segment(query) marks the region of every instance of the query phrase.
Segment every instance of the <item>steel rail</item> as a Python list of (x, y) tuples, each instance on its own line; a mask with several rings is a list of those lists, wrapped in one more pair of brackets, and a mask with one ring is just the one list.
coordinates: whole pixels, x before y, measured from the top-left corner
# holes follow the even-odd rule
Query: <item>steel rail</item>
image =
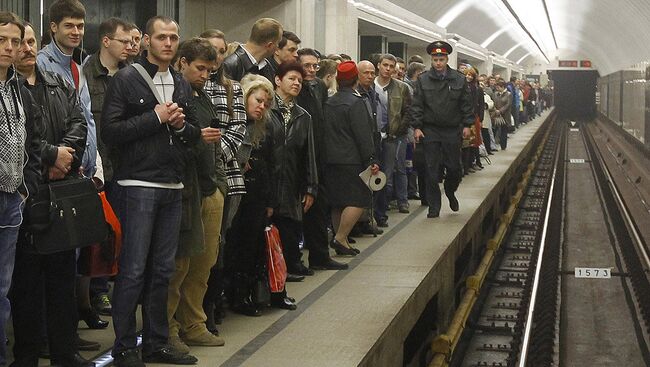
[[(519, 360), (517, 364), (520, 367), (526, 366), (526, 362), (531, 335), (534, 314), (538, 288), (540, 284), (540, 275), (542, 268), (543, 257), (546, 243), (546, 239), (548, 231), (548, 225), (550, 217), (553, 200), (557, 170), (559, 164), (560, 154), (556, 154), (549, 190), (549, 194), (547, 198), (547, 202), (544, 222), (540, 239), (540, 245), (539, 252), (537, 256), (537, 260), (533, 282), (525, 324), (521, 345), (521, 351), (519, 356)], [(564, 139), (564, 134), (562, 136)]]

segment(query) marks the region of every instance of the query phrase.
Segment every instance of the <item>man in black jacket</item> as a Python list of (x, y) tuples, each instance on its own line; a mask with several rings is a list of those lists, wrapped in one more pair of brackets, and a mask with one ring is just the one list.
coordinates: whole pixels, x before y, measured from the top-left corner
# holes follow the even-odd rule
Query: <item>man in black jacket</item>
[(266, 59), (274, 55), (282, 36), (283, 31), (282, 26), (277, 20), (270, 18), (261, 18), (255, 22), (251, 31), (249, 38), (245, 44), (238, 46), (234, 53), (229, 56), (224, 60), (223, 65), (227, 75), (232, 79), (240, 82), (244, 75), (250, 73), (262, 75), (274, 83), (275, 70), (271, 70)]
[[(192, 122), (192, 113), (183, 109), (192, 96), (191, 86), (169, 66), (179, 46), (179, 27), (173, 19), (157, 15), (148, 21), (144, 41), (148, 48), (137, 62), (117, 72), (106, 93), (102, 119), (102, 137), (109, 148), (117, 152), (114, 163), (114, 177), (121, 201), (120, 216), (123, 233), (123, 241), (113, 297), (113, 321), (116, 337), (112, 352), (117, 367), (144, 366), (143, 362), (152, 363), (193, 364), (198, 360), (193, 356), (180, 354), (166, 346), (169, 332), (166, 308), (169, 282), (175, 267), (174, 259), (178, 244), (181, 218), (181, 192), (187, 145), (198, 142), (201, 132)], [(134, 313), (141, 293), (145, 312), (142, 361), (138, 358), (136, 325)]]
[(22, 210), (27, 196), (36, 194), (40, 173), (40, 153), (41, 137), (40, 133), (41, 119), (40, 108), (34, 101), (27, 88), (19, 84), (16, 72), (11, 66), (18, 54), (24, 34), (24, 26), (15, 14), (8, 12), (0, 12), (0, 38), (4, 41), (0, 42), (0, 98), (2, 111), (0, 114), (0, 287), (0, 365), (4, 365), (6, 361), (5, 324), (10, 314), (10, 304), (7, 296), (12, 280), (17, 240), (20, 226), (22, 222)]
[[(300, 62), (305, 72), (302, 88), (296, 100), (299, 106), (303, 107), (312, 117), (312, 122), (318, 177), (324, 177), (326, 160), (324, 120), (324, 106), (328, 96), (327, 88), (323, 81), (316, 77), (318, 62), (318, 55), (313, 49), (305, 48), (298, 51)], [(309, 268), (317, 270), (336, 270), (347, 269), (349, 265), (332, 260), (328, 248), (328, 215), (329, 209), (324, 182), (319, 179), (318, 194), (311, 209), (304, 214), (303, 228), (304, 242), (309, 251)]]
[(277, 48), (272, 56), (266, 59), (268, 71), (266, 74), (270, 76), (274, 76), (279, 64), (289, 61), (296, 61), (298, 58), (298, 49), (301, 42), (300, 38), (293, 32), (284, 30), (282, 36)]
[(427, 48), (427, 52), (432, 56), (432, 66), (431, 70), (421, 75), (415, 82), (413, 102), (411, 109), (416, 142), (422, 140), (426, 165), (426, 199), (429, 205), (428, 218), (434, 218), (439, 216), (441, 204), (441, 194), (439, 186), (439, 178), (442, 165), (446, 168), (446, 176), (444, 184), (445, 193), (449, 201), (450, 208), (454, 211), (459, 211), (459, 203), (455, 196), (455, 192), (459, 185), (462, 177), (462, 171), (460, 160), (462, 138), (470, 135), (470, 127), (474, 121), (472, 104), (464, 75), (448, 67), (448, 56), (452, 51), (452, 46), (442, 40), (431, 43)]
[[(76, 262), (75, 250), (70, 250), (44, 255), (40, 255), (29, 251), (29, 232), (23, 231), (19, 237), (14, 274), (14, 289), (21, 289), (11, 294), (15, 342), (13, 349), (16, 365), (37, 365), (42, 341), (42, 321), (46, 319), (49, 348), (53, 363), (71, 366), (95, 366), (92, 362), (83, 359), (75, 350), (76, 328), (77, 324), (75, 290)], [(29, 89), (35, 100), (42, 107), (44, 134), (41, 154), (43, 181), (54, 181), (77, 175), (80, 167), (86, 143), (87, 127), (74, 87), (57, 74), (40, 70), (36, 65), (37, 44), (34, 30), (30, 24), (25, 23), (25, 36), (15, 66), (24, 79), (22, 84)], [(33, 286), (41, 283), (45, 286)]]

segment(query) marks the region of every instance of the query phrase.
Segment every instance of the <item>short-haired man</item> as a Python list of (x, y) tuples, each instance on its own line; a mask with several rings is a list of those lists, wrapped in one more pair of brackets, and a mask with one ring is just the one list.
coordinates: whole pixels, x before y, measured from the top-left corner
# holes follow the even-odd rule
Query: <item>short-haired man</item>
[(284, 62), (295, 61), (298, 59), (298, 49), (301, 42), (300, 38), (294, 33), (286, 30), (282, 32), (282, 37), (272, 57), (267, 58), (267, 75), (274, 75), (279, 65)]
[[(83, 72), (88, 84), (91, 100), (91, 109), (96, 126), (97, 136), (97, 149), (101, 159), (104, 179), (104, 187), (108, 199), (114, 206), (117, 204), (114, 195), (112, 178), (114, 174), (110, 155), (101, 137), (101, 128), (102, 124), (101, 117), (105, 93), (111, 78), (119, 70), (127, 65), (127, 60), (134, 45), (130, 32), (133, 25), (121, 19), (112, 17), (101, 23), (98, 30), (98, 37), (100, 48), (97, 52), (86, 59), (83, 66)], [(92, 304), (96, 311), (104, 315), (110, 315), (111, 307), (108, 292), (107, 278), (92, 278), (90, 289)]]
[[(13, 346), (15, 365), (26, 366), (38, 364), (42, 334), (43, 320), (47, 320), (47, 336), (52, 363), (56, 365), (77, 366), (95, 366), (92, 362), (83, 359), (75, 350), (77, 317), (73, 311), (77, 308), (75, 294), (76, 262), (75, 250), (70, 250), (41, 255), (30, 251), (27, 229), (24, 235), (20, 235), (16, 255), (13, 287), (22, 291), (13, 292), (11, 300), (15, 342)], [(38, 47), (34, 30), (30, 23), (24, 23), (25, 33), (21, 50), (15, 61), (16, 69), (24, 77), (23, 86), (30, 90), (36, 102), (43, 107), (42, 121), (44, 129), (41, 157), (43, 172), (43, 181), (56, 181), (77, 175), (85, 148), (87, 127), (74, 88), (58, 74), (40, 70), (36, 65), (36, 54)], [(44, 283), (45, 287), (33, 286)]]
[(91, 110), (96, 124), (98, 153), (101, 157), (105, 183), (111, 183), (113, 174), (112, 165), (106, 147), (101, 138), (101, 120), (105, 94), (111, 78), (116, 72), (127, 65), (126, 61), (129, 56), (129, 52), (133, 49), (133, 40), (130, 33), (132, 25), (118, 18), (109, 18), (100, 24), (98, 31), (100, 50), (85, 60), (83, 72), (90, 90), (91, 104)]
[(410, 122), (411, 93), (407, 84), (392, 77), (391, 76), (397, 65), (397, 59), (391, 54), (384, 54), (379, 59), (377, 66), (379, 74), (375, 80), (375, 89), (381, 102), (386, 108), (382, 111), (379, 129), (382, 137), (380, 166), (387, 177), (386, 187), (378, 193), (376, 203), (374, 216), (378, 223), (387, 221), (388, 200), (395, 194), (397, 201), (399, 213), (409, 213), (409, 206), (407, 197), (406, 154), (407, 135)]
[(15, 14), (2, 11), (0, 15), (0, 98), (4, 109), (0, 116), (0, 255), (0, 317), (0, 365), (4, 365), (6, 361), (5, 325), (10, 315), (11, 308), (7, 295), (12, 282), (17, 239), (22, 219), (22, 209), (27, 196), (35, 193), (40, 179), (40, 153), (41, 139), (40, 130), (41, 122), (40, 107), (36, 104), (27, 88), (19, 83), (12, 65), (18, 54), (25, 31), (21, 21)]
[(410, 64), (416, 62), (424, 64), (424, 62), (423, 58), (419, 55), (413, 55), (409, 58), (408, 62), (409, 66)]
[(406, 64), (405, 62), (402, 58), (398, 57), (395, 59), (397, 60), (397, 64), (395, 69), (396, 71), (396, 79), (401, 81), (405, 81), (404, 79), (406, 72)]
[(91, 103), (88, 85), (82, 69), (85, 54), (80, 47), (83, 39), (85, 28), (85, 7), (78, 0), (57, 0), (49, 7), (49, 28), (53, 40), (37, 54), (37, 62), (39, 69), (56, 73), (60, 75), (69, 83), (75, 87), (84, 116), (87, 122), (87, 134), (86, 147), (82, 161), (82, 165), (85, 175), (93, 177), (95, 171), (97, 151), (96, 125), (91, 110)]
[(132, 63), (140, 56), (141, 48), (142, 37), (143, 35), (141, 30), (135, 24), (131, 24), (131, 29), (129, 33), (132, 39), (132, 48), (128, 52), (129, 56), (126, 63)]
[(432, 69), (418, 78), (415, 83), (414, 96), (411, 112), (416, 142), (422, 141), (426, 165), (426, 200), (429, 206), (427, 217), (434, 218), (439, 216), (441, 204), (441, 194), (439, 186), (439, 179), (441, 164), (447, 168), (444, 184), (445, 193), (449, 200), (449, 204), (452, 211), (459, 211), (459, 204), (455, 194), (462, 177), (462, 172), (460, 156), (462, 141), (461, 137), (467, 137), (470, 133), (470, 128), (474, 122), (472, 102), (466, 83), (465, 76), (457, 71), (451, 69), (448, 65), (449, 55), (452, 51), (452, 46), (443, 41), (434, 41), (427, 48), (427, 52), (431, 55)]
[(406, 75), (405, 82), (412, 88), (414, 87), (414, 83), (420, 75), (421, 74), (426, 71), (426, 66), (422, 63), (417, 62), (413, 62), (408, 65)]
[[(201, 132), (192, 122), (193, 116), (183, 108), (192, 97), (191, 85), (170, 67), (179, 45), (179, 27), (173, 19), (161, 15), (148, 20), (144, 40), (147, 49), (135, 63), (116, 72), (107, 90), (102, 115), (102, 137), (110, 150), (117, 152), (114, 162), (114, 177), (121, 201), (119, 213), (123, 232), (123, 241), (113, 296), (113, 322), (116, 338), (112, 352), (117, 367), (140, 367), (148, 363), (194, 364), (197, 360), (194, 356), (181, 354), (167, 346), (169, 331), (167, 315), (168, 286), (175, 268), (174, 258), (178, 246), (181, 217), (182, 183), (187, 145), (198, 142)], [(135, 313), (141, 292), (145, 311), (142, 360), (138, 359)]]
[(273, 83), (274, 76), (267, 66), (268, 63), (266, 59), (273, 56), (282, 38), (283, 27), (277, 20), (270, 18), (261, 18), (254, 23), (249, 37), (246, 43), (237, 47), (233, 54), (226, 58), (223, 65), (227, 75), (232, 79), (240, 82), (244, 75), (250, 73), (262, 75), (266, 77)]
[[(324, 107), (328, 97), (328, 88), (322, 80), (316, 77), (319, 63), (317, 54), (313, 49), (305, 48), (298, 51), (300, 64), (305, 72), (302, 88), (296, 100), (297, 104), (308, 112), (312, 117), (313, 134), (318, 176), (323, 178), (326, 162), (324, 119)], [(329, 242), (327, 229), (329, 206), (323, 179), (319, 180), (318, 194), (311, 209), (305, 213), (303, 220), (304, 244), (309, 250), (309, 268), (316, 270), (334, 270), (347, 269), (348, 265), (335, 261), (330, 257), (328, 247)], [(301, 265), (299, 274), (305, 275), (309, 273)]]

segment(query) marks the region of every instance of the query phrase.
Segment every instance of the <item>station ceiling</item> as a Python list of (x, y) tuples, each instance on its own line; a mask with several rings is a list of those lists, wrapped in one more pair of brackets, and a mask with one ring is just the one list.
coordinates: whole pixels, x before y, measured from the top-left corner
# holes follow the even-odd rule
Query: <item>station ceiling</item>
[[(650, 0), (625, 0), (621, 1), (605, 0), (390, 0), (391, 2), (432, 21), (449, 32), (458, 34), (501, 55), (508, 53), (508, 58), (523, 65), (532, 61), (545, 63), (560, 58), (585, 58), (591, 60), (602, 76), (650, 59)], [(523, 31), (518, 21), (519, 19), (530, 35)]]

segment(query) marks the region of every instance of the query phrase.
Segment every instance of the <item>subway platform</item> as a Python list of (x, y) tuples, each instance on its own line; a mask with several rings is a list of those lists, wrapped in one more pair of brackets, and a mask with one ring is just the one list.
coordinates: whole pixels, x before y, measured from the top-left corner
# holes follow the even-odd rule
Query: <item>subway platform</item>
[[(553, 111), (548, 109), (541, 116), (522, 126), (509, 137), (507, 150), (490, 155), (491, 164), (484, 164), (485, 169), (464, 177), (457, 194), (460, 202), (460, 211), (452, 213), (444, 196), (440, 218), (426, 219), (427, 208), (420, 205), (419, 201), (411, 201), (411, 211), (408, 215), (390, 211), (389, 225), (382, 236), (358, 238), (356, 246), (362, 251), (356, 258), (334, 257), (338, 261), (348, 262), (350, 269), (341, 271), (318, 271), (302, 283), (287, 283), (288, 294), (298, 301), (298, 309), (294, 311), (265, 309), (262, 317), (251, 318), (229, 312), (219, 329), (226, 342), (224, 347), (192, 347), (192, 352), (199, 360), (198, 366), (328, 367), (367, 366), (377, 367), (411, 365), (417, 365), (417, 355), (428, 349), (427, 340), (446, 328), (452, 316), (466, 277), (471, 273), (487, 241), (494, 234), (500, 216), (507, 206), (529, 156), (543, 132), (543, 126)], [(82, 338), (102, 342), (102, 352), (83, 352), (84, 357), (96, 359), (98, 367), (110, 365), (110, 349), (114, 336), (111, 324), (107, 330), (79, 329)], [(42, 359), (40, 365), (47, 366), (50, 362)]]

